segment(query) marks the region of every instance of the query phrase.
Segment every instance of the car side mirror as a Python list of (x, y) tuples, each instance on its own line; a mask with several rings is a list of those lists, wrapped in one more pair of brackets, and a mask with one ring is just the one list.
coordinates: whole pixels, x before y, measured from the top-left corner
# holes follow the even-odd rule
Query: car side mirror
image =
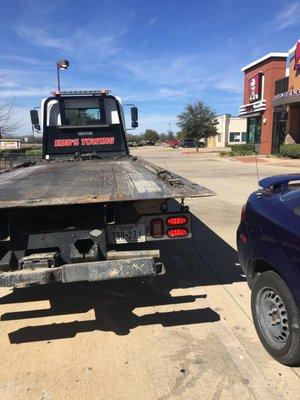
[(132, 128), (137, 128), (138, 126), (138, 111), (137, 107), (133, 106), (135, 107), (131, 107), (131, 119), (132, 123), (131, 124)]
[(34, 109), (35, 110), (30, 110), (30, 114), (31, 122), (34, 128), (38, 130), (40, 130), (39, 118), (38, 111)]

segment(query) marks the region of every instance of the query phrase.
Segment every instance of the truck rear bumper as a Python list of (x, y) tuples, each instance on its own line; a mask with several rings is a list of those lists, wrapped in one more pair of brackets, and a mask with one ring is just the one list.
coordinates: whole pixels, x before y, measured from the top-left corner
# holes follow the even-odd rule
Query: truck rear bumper
[(84, 281), (89, 281), (91, 282), (127, 278), (164, 275), (165, 271), (163, 264), (159, 262), (155, 262), (152, 257), (144, 257), (142, 258), (136, 258), (120, 260), (111, 260), (70, 264), (66, 264), (59, 267), (49, 268), (26, 269), (9, 272), (4, 272), (0, 273), (0, 287), (9, 287), (30, 284), (44, 284), (52, 282), (59, 282), (66, 283)]

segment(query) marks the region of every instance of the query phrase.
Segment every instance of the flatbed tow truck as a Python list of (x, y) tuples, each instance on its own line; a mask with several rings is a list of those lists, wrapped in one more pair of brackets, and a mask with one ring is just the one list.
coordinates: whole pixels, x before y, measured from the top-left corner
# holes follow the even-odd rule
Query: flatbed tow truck
[[(41, 129), (43, 134), (43, 158), (41, 162), (0, 173), (0, 286), (19, 286), (57, 282), (97, 281), (113, 279), (160, 275), (166, 272), (160, 260), (159, 250), (147, 250), (143, 244), (162, 240), (175, 240), (191, 237), (191, 225), (188, 207), (184, 205), (184, 198), (191, 197), (211, 196), (214, 192), (144, 160), (130, 155), (126, 139), (126, 130), (123, 106), (120, 98), (111, 95), (108, 90), (56, 92), (42, 101), (40, 120), (36, 110), (31, 110), (31, 119), (35, 129)], [(131, 111), (132, 128), (138, 127), (137, 107), (132, 106)]]

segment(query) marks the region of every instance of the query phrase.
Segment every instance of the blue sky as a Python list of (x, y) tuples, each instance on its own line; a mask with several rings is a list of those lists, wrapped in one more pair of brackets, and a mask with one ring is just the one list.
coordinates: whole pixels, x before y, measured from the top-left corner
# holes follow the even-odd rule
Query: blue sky
[(11, 1), (0, 0), (1, 7), (0, 24), (1, 28), (0, 53), (0, 97), (15, 101), (18, 118), (25, 122), (19, 132), (26, 134), (30, 128), (28, 108), (39, 105), (41, 97), (46, 97), (56, 86), (55, 64), (57, 59), (64, 58), (70, 60), (70, 69), (62, 72), (62, 89), (92, 89), (106, 87), (111, 89), (113, 94), (119, 95), (127, 102), (136, 102), (140, 111), (140, 126), (138, 132), (150, 127), (165, 133), (169, 123), (176, 132), (176, 116), (187, 103), (200, 99), (207, 103), (217, 113), (227, 113), (237, 114), (238, 106), (242, 103), (243, 79), (241, 67), (271, 51), (288, 51), (300, 37), (300, 1), (262, 0), (258, 1), (212, 0), (208, 1), (192, 0), (123, 0), (47, 1), (43, 0)]

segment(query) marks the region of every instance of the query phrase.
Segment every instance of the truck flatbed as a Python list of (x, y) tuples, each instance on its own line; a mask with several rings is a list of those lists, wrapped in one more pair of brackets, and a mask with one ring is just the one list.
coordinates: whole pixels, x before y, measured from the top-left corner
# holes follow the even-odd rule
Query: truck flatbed
[(193, 197), (198, 197), (214, 195), (214, 193), (208, 189), (139, 158), (128, 157), (123, 159), (113, 160), (106, 160), (96, 159), (80, 161), (46, 162), (39, 165), (29, 166), (0, 174), (0, 209), (79, 204), (116, 202)]

